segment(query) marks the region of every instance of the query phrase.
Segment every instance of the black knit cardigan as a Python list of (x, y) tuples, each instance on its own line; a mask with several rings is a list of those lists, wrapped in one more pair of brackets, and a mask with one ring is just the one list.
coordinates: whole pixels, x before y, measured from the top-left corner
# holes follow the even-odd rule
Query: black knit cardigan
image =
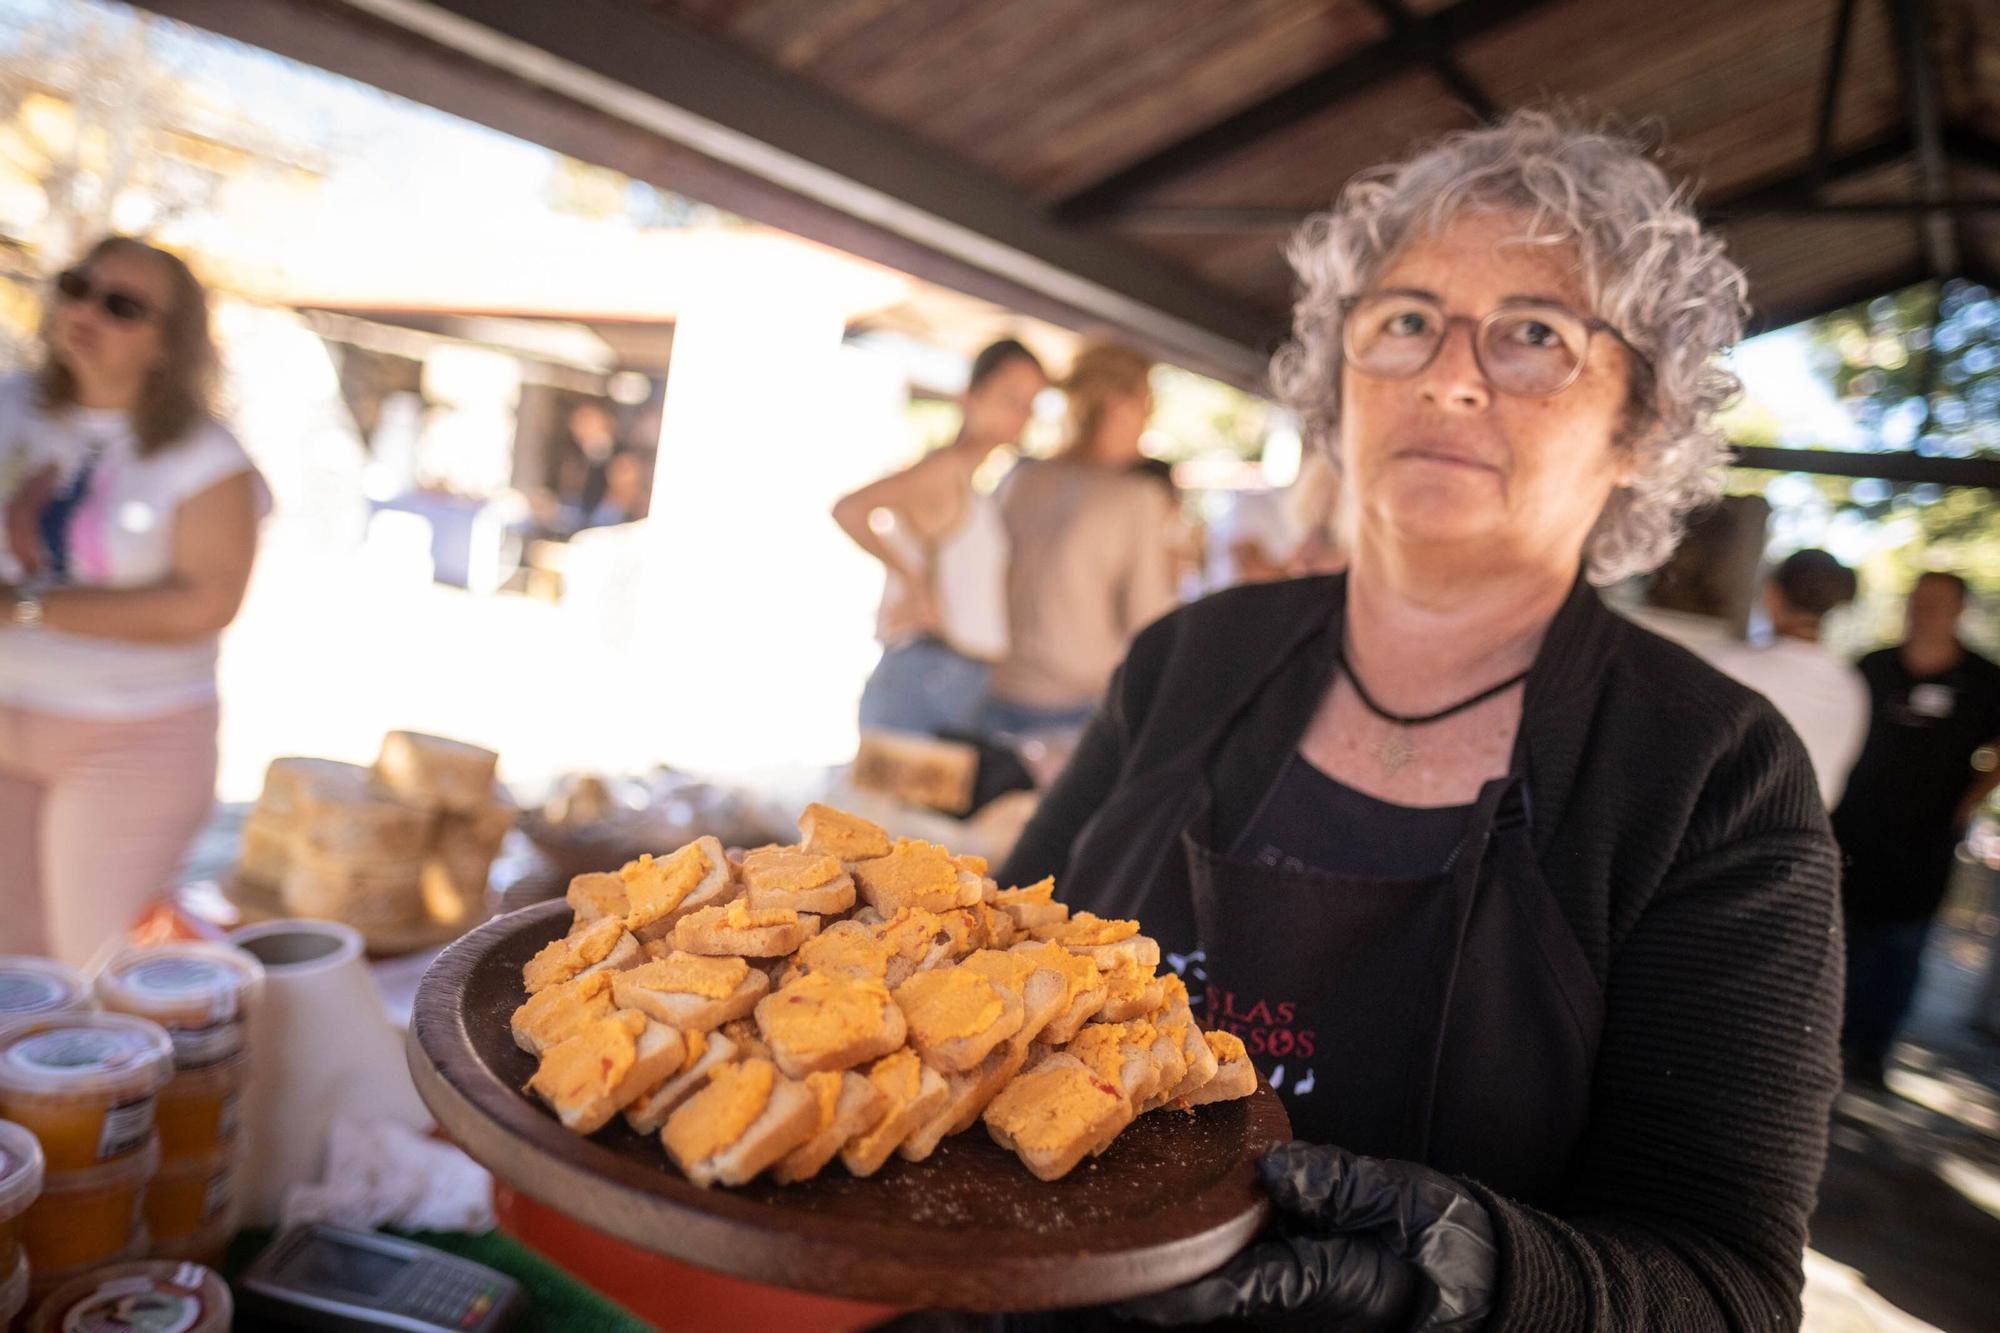
[[(1537, 859), (1604, 991), (1606, 1008), (1586, 1134), (1568, 1197), (1544, 1212), (1471, 1184), (1493, 1214), (1500, 1243), (1499, 1291), (1490, 1330), (1773, 1330), (1798, 1328), (1805, 1234), (1825, 1156), (1829, 1109), (1837, 1086), (1842, 957), (1835, 852), (1808, 755), (1770, 703), (1668, 642), (1613, 614), (1581, 580), (1552, 623), (1525, 688), (1522, 736)], [(1087, 849), (1116, 844), (1124, 830), (1085, 827), (1118, 784), (1184, 750), (1246, 699), (1254, 699), (1208, 763), (1216, 845), (1230, 846), (1299, 739), (1331, 677), (1345, 589), (1338, 576), (1235, 589), (1174, 612), (1139, 635), (1077, 751), (999, 874), (1016, 885), (1053, 873), (1065, 901), (1135, 914), (1166, 943), (1193, 944), (1185, 875), (1169, 856), (1146, 885), (1102, 883)]]

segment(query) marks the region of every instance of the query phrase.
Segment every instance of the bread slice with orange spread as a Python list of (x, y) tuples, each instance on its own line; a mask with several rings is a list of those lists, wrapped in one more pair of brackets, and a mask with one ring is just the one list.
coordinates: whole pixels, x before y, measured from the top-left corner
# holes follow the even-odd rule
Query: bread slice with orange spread
[(885, 1110), (876, 1124), (841, 1147), (841, 1159), (850, 1174), (863, 1178), (875, 1173), (900, 1144), (935, 1112), (950, 1092), (941, 1074), (923, 1063), (914, 1051), (904, 1048), (882, 1058), (867, 1070), (868, 1081), (884, 1096)]
[(1092, 1147), (1129, 1120), (1132, 1108), (1122, 1092), (1073, 1056), (1059, 1053), (1014, 1078), (989, 1104), (981, 1117), (994, 1141), (1013, 1152), (1034, 1175), (1045, 1181), (1061, 1178), (1077, 1165)]
[(543, 988), (532, 995), (513, 1012), (510, 1025), (516, 1046), (532, 1055), (539, 1055), (590, 1023), (609, 1017), (618, 1007), (613, 998), (614, 973), (597, 972)]
[(1021, 997), (974, 972), (953, 966), (915, 974), (894, 990), (893, 996), (908, 1025), (908, 1041), (926, 1063), (945, 1073), (961, 1073), (977, 1067), (994, 1048), (1019, 1031), (1025, 1014)]
[(906, 908), (942, 912), (982, 901), (981, 878), (958, 865), (950, 853), (936, 844), (910, 839), (899, 839), (887, 855), (854, 863), (851, 869), (862, 901), (887, 918)]
[(837, 857), (796, 848), (770, 847), (746, 853), (738, 870), (749, 906), (754, 909), (781, 908), (821, 915), (836, 915), (852, 908), (856, 899), (856, 884)]
[(587, 925), (605, 917), (624, 918), (629, 910), (625, 880), (616, 872), (598, 872), (574, 876), (570, 882), (564, 897), (574, 912), (574, 924)]
[(705, 1086), (674, 1111), (660, 1132), (663, 1145), (689, 1180), (698, 1186), (745, 1184), (812, 1136), (819, 1124), (819, 1101), (800, 1083), (784, 1077), (770, 1061), (754, 1059), (717, 1067)]
[(644, 956), (638, 942), (617, 918), (603, 918), (549, 943), (534, 955), (523, 968), (524, 987), (529, 995), (592, 972), (615, 971), (637, 964)]
[(1069, 907), (1053, 898), (1054, 880), (1051, 876), (1028, 886), (999, 890), (993, 898), (993, 905), (1008, 914), (1023, 932), (1060, 923), (1068, 919)]
[(1034, 928), (1030, 933), (1034, 939), (1055, 942), (1072, 951), (1091, 957), (1102, 968), (1111, 968), (1122, 958), (1129, 958), (1148, 970), (1158, 968), (1160, 952), (1156, 941), (1140, 933), (1139, 923), (1131, 920), (1104, 919), (1086, 911), (1070, 916), (1066, 921)]
[(1026, 1049), (1010, 1042), (996, 1046), (980, 1064), (967, 1071), (942, 1074), (948, 1094), (933, 1112), (905, 1138), (895, 1151), (905, 1160), (917, 1162), (928, 1158), (944, 1137), (961, 1132), (975, 1123), (985, 1107), (1019, 1071), (1026, 1059)]
[(1102, 969), (1107, 987), (1106, 999), (1097, 1016), (1097, 1022), (1122, 1022), (1160, 1012), (1168, 995), (1167, 979), (1154, 973), (1152, 969), (1141, 965), (1134, 958), (1122, 957), (1109, 969)]
[(628, 897), (627, 926), (642, 942), (667, 938), (680, 920), (696, 912), (727, 903), (740, 894), (741, 887), (718, 839), (707, 835), (660, 859), (647, 854), (624, 866), (619, 873)]
[(802, 848), (807, 851), (830, 855), (846, 864), (886, 856), (893, 845), (883, 828), (864, 819), (816, 802), (808, 806), (798, 821)]
[(903, 1045), (907, 1031), (905, 1016), (885, 986), (875, 979), (834, 972), (810, 974), (783, 985), (755, 1006), (756, 1024), (780, 1069), (795, 1079), (819, 1071), (844, 1069), (881, 1057)]
[(679, 1031), (637, 1013), (623, 1010), (588, 1024), (544, 1052), (528, 1087), (554, 1110), (565, 1127), (579, 1133), (592, 1133), (644, 1090), (654, 1086), (682, 1067), (686, 1047)]
[(771, 1178), (784, 1185), (815, 1177), (846, 1143), (875, 1126), (886, 1110), (887, 1098), (863, 1073), (852, 1069), (838, 1072), (825, 1071), (808, 1075), (803, 1084), (814, 1094), (819, 1112), (818, 1126), (812, 1136), (773, 1166)]
[(1072, 952), (1053, 942), (1039, 941), (1015, 946), (1010, 952), (1030, 958), (1036, 965), (1062, 976), (1065, 986), (1064, 1009), (1043, 1029), (1039, 1039), (1052, 1045), (1064, 1044), (1100, 1011), (1108, 997), (1108, 989), (1098, 965), (1089, 957)]
[(625, 1122), (636, 1132), (646, 1136), (658, 1132), (674, 1110), (703, 1087), (716, 1067), (735, 1061), (742, 1052), (736, 1043), (720, 1032), (690, 1032), (684, 1034), (685, 1053), (680, 1068), (659, 1084), (642, 1093), (623, 1109)]
[(833, 923), (803, 943), (790, 959), (779, 979), (781, 985), (814, 972), (840, 972), (886, 982), (891, 960), (896, 951), (895, 945), (884, 939), (873, 926), (848, 919)]
[(747, 1015), (771, 988), (767, 975), (740, 957), (713, 957), (674, 951), (661, 958), (618, 973), (612, 982), (618, 1008), (636, 1009), (686, 1032), (711, 1030), (728, 1021)]
[(1228, 1032), (1209, 1030), (1201, 1035), (1217, 1061), (1217, 1071), (1205, 1084), (1183, 1095), (1182, 1100), (1190, 1107), (1251, 1096), (1258, 1088), (1260, 1080), (1241, 1039)]
[(694, 954), (751, 958), (779, 958), (793, 953), (803, 942), (819, 931), (819, 917), (780, 908), (752, 909), (739, 898), (724, 906), (703, 908), (678, 920), (672, 934), (674, 948)]

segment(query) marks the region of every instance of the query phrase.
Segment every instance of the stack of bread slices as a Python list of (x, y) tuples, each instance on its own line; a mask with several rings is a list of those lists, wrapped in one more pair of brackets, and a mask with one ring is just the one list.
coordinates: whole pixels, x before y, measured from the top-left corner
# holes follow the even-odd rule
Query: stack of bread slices
[(980, 1123), (1042, 1180), (1060, 1178), (1146, 1112), (1250, 1096), (1258, 1080), (1240, 1040), (1197, 1027), (1180, 978), (1156, 973), (1161, 951), (1134, 923), (1069, 912), (1050, 882), (1001, 891), (981, 861), (923, 841), (893, 840), (877, 825), (818, 804), (801, 817), (799, 844), (756, 849), (733, 861), (713, 837), (571, 882), (572, 927), (523, 968), (527, 999), (511, 1016), (514, 1041), (540, 1061), (529, 1086), (571, 1130), (588, 1135), (620, 1115), (638, 1133), (653, 1135), (694, 1184), (742, 1185), (767, 1172), (780, 1183), (807, 1180), (837, 1160), (851, 1175), (870, 1176), (893, 1154), (920, 1162), (945, 1138)]

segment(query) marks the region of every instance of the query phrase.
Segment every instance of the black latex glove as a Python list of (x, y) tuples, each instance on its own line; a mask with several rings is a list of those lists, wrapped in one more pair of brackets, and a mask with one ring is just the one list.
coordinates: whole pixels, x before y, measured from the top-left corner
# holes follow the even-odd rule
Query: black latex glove
[(1450, 1177), (1414, 1163), (1357, 1156), (1337, 1147), (1291, 1142), (1265, 1153), (1257, 1167), (1278, 1212), (1278, 1234), (1253, 1243), (1213, 1273), (1180, 1287), (1113, 1306), (1121, 1316), (1163, 1326), (1243, 1318), (1265, 1327), (1308, 1327), (1368, 1333), (1409, 1330), (1425, 1333), (1469, 1333), (1482, 1325), (1491, 1306), (1496, 1254), (1489, 1216), (1471, 1193)]

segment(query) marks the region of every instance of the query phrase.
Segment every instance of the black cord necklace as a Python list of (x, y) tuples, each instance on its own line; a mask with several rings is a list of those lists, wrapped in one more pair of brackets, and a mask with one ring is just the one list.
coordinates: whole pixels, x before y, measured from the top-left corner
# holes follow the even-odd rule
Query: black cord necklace
[(1369, 747), (1388, 772), (1394, 773), (1410, 761), (1417, 753), (1405, 733), (1406, 729), (1438, 722), (1474, 707), (1522, 683), (1530, 673), (1529, 668), (1443, 708), (1426, 714), (1399, 714), (1383, 707), (1373, 699), (1349, 661), (1343, 646), (1337, 657), (1337, 665), (1346, 676), (1363, 706), (1372, 714), (1398, 728), (1384, 740)]

